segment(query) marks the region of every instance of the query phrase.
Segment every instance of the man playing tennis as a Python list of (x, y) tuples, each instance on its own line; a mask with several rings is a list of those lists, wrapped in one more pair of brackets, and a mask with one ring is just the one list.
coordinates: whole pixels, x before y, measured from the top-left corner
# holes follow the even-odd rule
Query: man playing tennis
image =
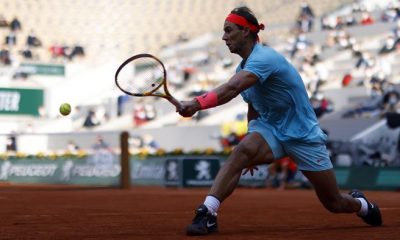
[(218, 231), (217, 218), (217, 211), (220, 205), (234, 190), (237, 185), (243, 169), (266, 163), (270, 163), (285, 156), (289, 156), (296, 161), (299, 168), (312, 184), (319, 199), (325, 208), (333, 213), (355, 213), (367, 223), (373, 226), (378, 226), (382, 224), (381, 215), (378, 206), (368, 200), (361, 191), (354, 190), (347, 194), (339, 192), (329, 155), (325, 145), (327, 136), (321, 130), (317, 119), (309, 100), (303, 81), (295, 68), (281, 55), (271, 48), (258, 44), (258, 32), (264, 29), (249, 8), (245, 7), (240, 7), (234, 9), (227, 17), (224, 23), (224, 32), (223, 39), (231, 52), (240, 56), (243, 60), (237, 68), (236, 73), (230, 80), (213, 90), (190, 101), (182, 101), (178, 112), (185, 117), (190, 117), (200, 110), (215, 107), (226, 103), (240, 94), (248, 104), (248, 134), (235, 148), (220, 170), (204, 202), (196, 209), (193, 221), (186, 229), (187, 235), (204, 235)]

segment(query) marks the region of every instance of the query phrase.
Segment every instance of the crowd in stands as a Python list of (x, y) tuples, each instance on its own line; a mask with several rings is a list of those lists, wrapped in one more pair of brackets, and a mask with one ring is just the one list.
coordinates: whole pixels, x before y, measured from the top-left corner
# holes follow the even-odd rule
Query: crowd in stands
[[(85, 51), (83, 46), (76, 44), (71, 46), (65, 45), (61, 45), (56, 43), (50, 46), (44, 44), (39, 36), (37, 36), (34, 29), (27, 30), (23, 28), (23, 24), (16, 15), (10, 22), (2, 15), (0, 15), (0, 31), (6, 31), (5, 37), (0, 50), (0, 65), (11, 65), (14, 61), (18, 62), (25, 61), (42, 61), (46, 62), (51, 61), (56, 61), (61, 58), (64, 61), (71, 61), (75, 58), (85, 56)], [(44, 49), (48, 48), (49, 58), (44, 57), (37, 53), (37, 49)], [(27, 36), (25, 40), (22, 44), (20, 39), (25, 35)]]
[[(370, 97), (363, 102), (344, 113), (342, 117), (355, 117), (370, 116), (376, 114), (380, 116), (387, 111), (394, 111), (397, 105), (392, 103), (396, 97), (398, 103), (398, 93), (391, 93), (392, 82), (390, 65), (393, 61), (386, 58), (398, 53), (400, 44), (400, 30), (399, 5), (390, 5), (382, 11), (378, 18), (376, 12), (371, 12), (356, 1), (352, 7), (352, 11), (347, 15), (328, 14), (321, 16), (320, 29), (317, 29), (317, 16), (311, 5), (306, 2), (302, 3), (288, 41), (285, 54), (289, 60), (296, 66), (300, 73), (309, 93), (311, 103), (318, 118), (323, 117), (335, 110), (333, 101), (324, 96), (323, 89), (331, 80), (330, 72), (326, 60), (325, 53), (330, 50), (335, 49), (339, 52), (351, 51), (352, 65), (342, 77), (342, 87), (363, 86), (370, 88)], [(221, 72), (228, 76), (234, 70), (236, 63), (231, 58), (216, 52), (211, 47), (202, 60), (176, 60), (166, 64), (170, 86), (174, 92), (185, 91), (184, 98), (190, 98), (201, 94), (219, 84), (216, 72)], [(50, 61), (73, 61), (76, 57), (85, 56), (85, 49), (79, 44), (67, 45), (61, 39), (47, 46), (42, 36), (37, 36), (35, 29), (24, 29), (22, 24), (17, 17), (9, 21), (0, 15), (0, 31), (9, 31), (0, 49), (0, 62), (4, 65), (11, 65), (16, 51), (24, 60), (35, 60), (37, 56), (35, 50), (40, 48), (48, 50)], [(144, 103), (134, 100), (126, 96), (118, 96), (117, 111), (117, 118), (127, 114), (131, 116), (132, 126), (137, 127), (160, 117), (151, 101)], [(389, 33), (387, 38), (375, 52), (362, 48), (363, 43), (348, 31), (349, 27), (356, 26), (370, 26), (379, 22), (389, 22), (396, 23), (396, 27)], [(85, 129), (94, 129), (109, 119), (109, 115), (93, 110), (89, 110), (83, 114), (84, 121), (81, 127)], [(224, 147), (234, 146), (244, 137), (243, 132), (229, 131), (221, 137), (221, 143)], [(324, 43), (316, 43), (310, 40), (307, 34), (320, 30), (328, 32), (328, 37)], [(207, 116), (208, 111), (202, 111), (192, 119), (199, 121)], [(23, 35), (27, 34), (25, 44), (18, 44)], [(180, 42), (187, 42), (189, 36), (182, 36)], [(241, 119), (234, 119), (239, 122), (246, 122)], [(219, 66), (218, 70), (215, 66)]]
[(343, 115), (344, 118), (355, 117), (385, 117), (387, 113), (397, 112), (400, 108), (400, 93), (398, 89), (391, 83), (385, 85), (375, 84), (372, 88), (369, 97), (365, 100), (361, 102), (354, 107), (346, 111)]
[[(321, 17), (321, 28), (324, 30), (335, 30), (342, 29), (346, 27), (360, 25), (368, 25), (373, 24), (380, 19), (375, 19), (371, 12), (359, 1), (354, 1), (356, 2), (352, 5), (352, 9), (350, 13), (343, 14), (339, 15), (332, 15), (326, 14)], [(388, 14), (392, 6), (389, 6), (383, 11), (381, 20), (385, 21), (389, 20), (389, 17), (382, 17), (387, 14)], [(391, 19), (399, 18), (394, 16)]]
[(84, 48), (80, 45), (78, 44), (71, 46), (55, 43), (50, 46), (49, 51), (53, 60), (61, 59), (62, 60), (67, 60), (71, 61), (75, 59), (77, 57), (81, 57), (85, 56), (85, 52)]
[[(378, 19), (379, 14), (371, 11), (364, 6), (361, 1), (355, 1), (351, 8), (350, 12), (343, 15), (337, 14), (327, 14), (321, 17), (321, 30), (328, 31), (328, 38), (324, 44), (314, 43), (309, 39), (305, 33), (313, 31), (312, 27), (308, 28), (301, 27), (300, 21), (295, 22), (297, 27), (292, 36), (288, 42), (287, 53), (293, 63), (297, 66), (309, 92), (310, 98), (318, 116), (322, 116), (322, 113), (333, 111), (333, 105), (331, 99), (325, 99), (321, 90), (321, 86), (332, 80), (329, 76), (325, 60), (323, 56), (326, 50), (337, 49), (338, 52), (343, 52), (350, 51), (352, 54), (352, 59), (349, 59), (349, 65), (353, 59), (354, 65), (342, 76), (342, 87), (357, 86), (363, 86), (369, 88), (371, 93), (369, 98), (344, 114), (344, 117), (359, 116), (364, 112), (368, 112), (379, 109), (385, 109), (382, 97), (387, 91), (386, 86), (394, 81), (392, 74), (393, 70), (392, 65), (395, 60), (395, 56), (400, 52), (400, 34), (399, 3), (395, 4), (391, 3), (381, 11), (381, 17)], [(363, 42), (351, 35), (347, 28), (357, 25), (363, 26), (376, 24), (377, 21), (384, 22), (395, 22), (396, 26), (387, 35), (387, 37), (375, 51), (363, 48)], [(313, 16), (311, 7), (303, 3), (299, 15), (299, 19), (310, 19), (309, 27), (313, 25), (312, 22)]]

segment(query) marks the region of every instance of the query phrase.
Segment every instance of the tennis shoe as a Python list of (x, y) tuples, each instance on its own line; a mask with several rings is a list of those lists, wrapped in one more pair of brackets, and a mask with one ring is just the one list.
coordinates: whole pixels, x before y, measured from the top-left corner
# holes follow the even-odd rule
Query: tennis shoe
[(368, 211), (367, 215), (363, 216), (358, 215), (359, 217), (363, 219), (364, 222), (372, 226), (381, 226), (382, 224), (382, 220), (381, 213), (377, 204), (374, 203), (369, 201), (361, 191), (355, 189), (355, 190), (350, 191), (349, 195), (350, 194), (353, 198), (361, 198), (365, 199), (368, 205)]
[(195, 211), (195, 216), (192, 221), (192, 224), (188, 225), (186, 230), (186, 234), (191, 236), (206, 235), (210, 233), (213, 233), (218, 231), (217, 219), (217, 215), (210, 212), (209, 212), (207, 207), (203, 204), (202, 203)]

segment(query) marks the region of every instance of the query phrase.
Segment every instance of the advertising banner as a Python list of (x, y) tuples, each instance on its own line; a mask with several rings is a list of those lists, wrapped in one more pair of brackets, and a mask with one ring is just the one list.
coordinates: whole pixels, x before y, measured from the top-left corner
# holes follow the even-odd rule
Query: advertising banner
[(182, 183), (183, 187), (204, 187), (211, 186), (219, 170), (220, 166), (220, 160), (217, 158), (197, 157), (189, 158), (182, 158)]
[(8, 88), (0, 88), (0, 114), (15, 115), (26, 115), (39, 116), (39, 108), (43, 106), (44, 102), (44, 94), (42, 89), (30, 89)]
[(131, 158), (130, 164), (131, 182), (132, 185), (164, 185), (165, 166), (164, 168), (165, 158), (159, 158), (155, 157), (143, 160)]
[(65, 74), (65, 67), (64, 65), (50, 64), (40, 64), (23, 63), (20, 67), (20, 71), (31, 75), (47, 75), (64, 76)]
[[(107, 163), (97, 161), (102, 156), (90, 156), (83, 159), (67, 159), (69, 158), (55, 160), (37, 159), (19, 159), (5, 160), (0, 162), (0, 182), (25, 183), (67, 184), (87, 185), (106, 186), (118, 186), (120, 182), (120, 178), (121, 168), (119, 162), (115, 161)], [(115, 160), (118, 160), (117, 156), (114, 156)], [(110, 159), (108, 155), (106, 159)]]

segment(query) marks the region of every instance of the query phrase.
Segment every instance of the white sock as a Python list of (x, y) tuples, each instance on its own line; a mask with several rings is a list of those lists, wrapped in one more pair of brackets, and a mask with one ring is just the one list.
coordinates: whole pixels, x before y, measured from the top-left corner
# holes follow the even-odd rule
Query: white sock
[(358, 213), (357, 214), (357, 215), (362, 216), (366, 216), (368, 212), (368, 205), (367, 201), (363, 198), (355, 198), (360, 201), (361, 205), (361, 207)]
[(220, 201), (215, 197), (210, 195), (208, 196), (207, 196), (204, 202), (204, 204), (212, 214), (216, 215), (217, 212), (220, 205)]

